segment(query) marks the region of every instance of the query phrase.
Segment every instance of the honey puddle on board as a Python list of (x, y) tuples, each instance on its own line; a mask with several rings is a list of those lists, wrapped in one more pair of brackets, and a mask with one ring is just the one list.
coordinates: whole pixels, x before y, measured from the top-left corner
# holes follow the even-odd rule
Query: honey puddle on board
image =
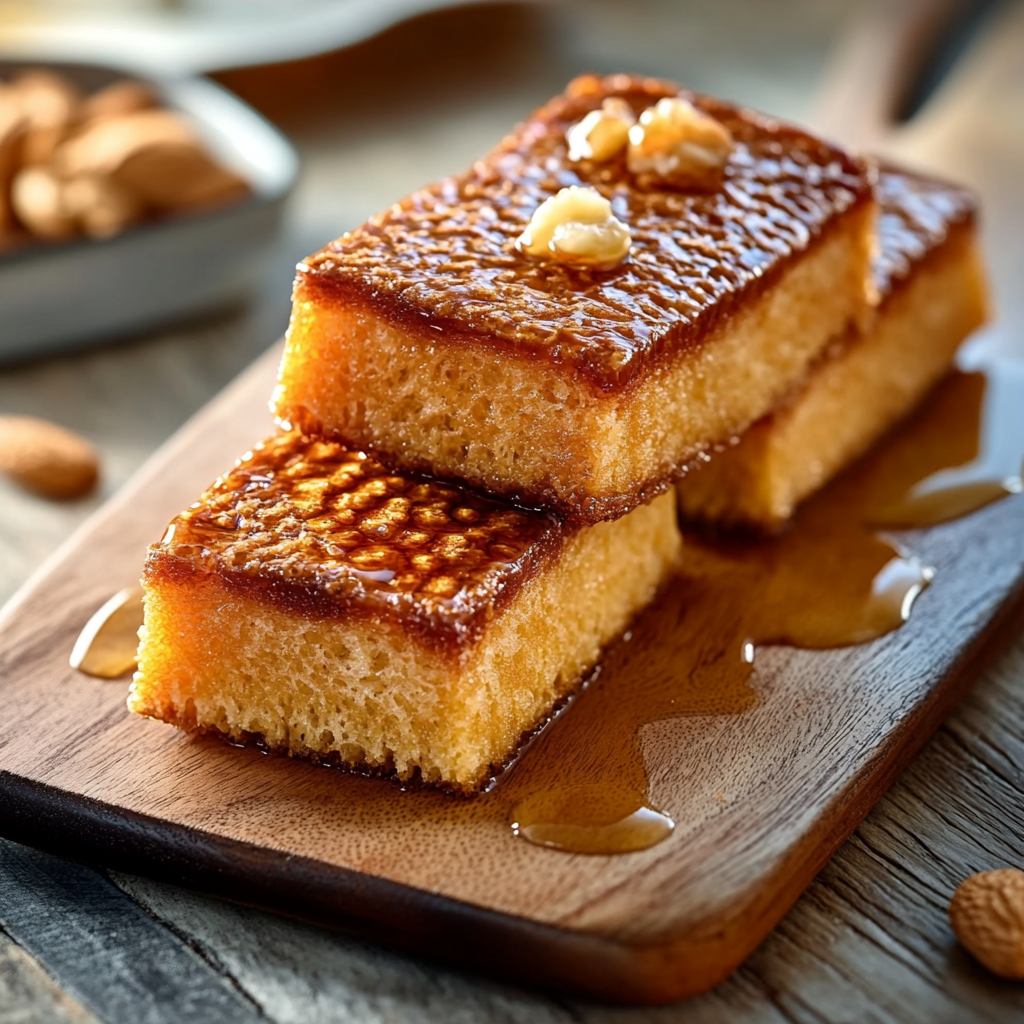
[(641, 726), (680, 717), (742, 714), (759, 702), (751, 681), (757, 647), (776, 644), (818, 649), (865, 643), (895, 630), (908, 620), (914, 601), (932, 579), (932, 570), (882, 531), (930, 525), (961, 516), (1021, 489), (1021, 457), (1024, 452), (1024, 370), (1009, 366), (996, 373), (956, 373), (942, 383), (915, 416), (886, 436), (868, 456), (803, 506), (782, 536), (763, 539), (711, 539), (695, 534), (685, 537), (683, 569), (620, 642), (607, 652), (600, 669), (564, 715), (558, 717), (496, 785), (489, 797), (509, 806), (513, 832), (531, 843), (575, 853), (610, 854), (642, 850), (667, 839), (674, 826), (670, 816), (648, 805), (649, 782), (640, 743)]

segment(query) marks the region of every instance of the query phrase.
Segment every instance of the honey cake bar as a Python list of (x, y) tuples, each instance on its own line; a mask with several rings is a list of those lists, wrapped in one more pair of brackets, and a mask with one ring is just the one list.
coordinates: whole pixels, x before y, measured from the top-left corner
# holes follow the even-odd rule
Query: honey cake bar
[(481, 787), (594, 665), (602, 649), (650, 599), (678, 558), (681, 542), (671, 493), (611, 524), (567, 525), (552, 515), (518, 509), (457, 484), (392, 471), (372, 455), (290, 431), (261, 443), (174, 521), (161, 542), (150, 549), (144, 571), (145, 619), (129, 709), (190, 731), (218, 733), (235, 741), (256, 740), (279, 752), (471, 792)]
[[(593, 522), (616, 517), (664, 490), (698, 452), (739, 432), (775, 406), (832, 339), (863, 312), (870, 297), (870, 260), (876, 223), (871, 171), (862, 160), (804, 131), (662, 81), (620, 75), (579, 78), (467, 171), (409, 196), (299, 264), (289, 333), (273, 408), (283, 424), (375, 449), (401, 468), (456, 477), (519, 502)], [(719, 186), (683, 189), (639, 183), (620, 155), (608, 161), (569, 160), (565, 132), (612, 97), (623, 100), (635, 115), (672, 96), (688, 100), (731, 132), (733, 144)], [(613, 270), (592, 270), (529, 257), (515, 243), (543, 201), (572, 185), (596, 188), (632, 233), (632, 253)]]
[(883, 167), (878, 183), (880, 246), (873, 273), (882, 300), (869, 329), (849, 332), (783, 406), (754, 425), (734, 446), (715, 455), (678, 484), (680, 506), (685, 518), (772, 530), (788, 520), (796, 505), (865, 451), (898, 420), (907, 414), (950, 368), (960, 342), (986, 320), (988, 300), (985, 272), (976, 237), (974, 200), (966, 191), (937, 180)]

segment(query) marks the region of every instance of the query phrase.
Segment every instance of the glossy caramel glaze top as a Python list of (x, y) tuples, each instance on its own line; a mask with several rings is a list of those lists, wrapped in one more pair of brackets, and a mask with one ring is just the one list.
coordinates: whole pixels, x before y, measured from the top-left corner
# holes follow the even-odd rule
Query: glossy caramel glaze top
[(391, 471), (371, 455), (295, 432), (281, 432), (259, 445), (172, 522), (160, 544), (151, 547), (146, 570), (147, 582), (194, 573), (215, 573), (234, 586), (310, 617), (364, 616), (391, 619), (428, 642), (448, 646), (472, 642), (487, 623), (536, 571), (556, 555), (572, 531), (554, 518), (494, 501), (455, 483)]
[[(420, 190), (326, 247), (299, 266), (297, 298), (353, 303), (413, 333), (433, 332), (447, 341), (491, 344), (523, 356), (548, 360), (608, 391), (640, 379), (653, 363), (700, 343), (722, 320), (749, 301), (827, 230), (836, 216), (872, 199), (872, 172), (860, 159), (803, 131), (659, 80), (618, 75), (577, 79), (465, 173)], [(720, 188), (711, 191), (643, 189), (629, 176), (623, 155), (606, 163), (568, 161), (565, 130), (610, 96), (622, 96), (638, 114), (662, 97), (684, 96), (726, 125), (736, 141)], [(610, 200), (616, 216), (630, 225), (634, 245), (630, 258), (611, 271), (588, 271), (525, 256), (513, 244), (540, 203), (566, 185), (592, 185)]]
[(976, 215), (976, 201), (970, 193), (962, 188), (889, 165), (880, 168), (876, 190), (879, 206), (879, 247), (873, 266), (873, 276), (880, 295), (883, 300), (902, 282), (908, 279), (917, 265), (944, 244), (953, 230), (960, 226), (973, 226)]

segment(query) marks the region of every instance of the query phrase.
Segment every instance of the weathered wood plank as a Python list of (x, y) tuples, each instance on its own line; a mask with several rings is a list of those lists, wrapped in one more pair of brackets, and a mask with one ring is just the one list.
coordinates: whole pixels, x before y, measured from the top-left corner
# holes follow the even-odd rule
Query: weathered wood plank
[(274, 1020), (284, 1024), (326, 1024), (333, 1021), (355, 1021), (366, 1024), (413, 1020), (419, 1024), (568, 1024), (572, 1022), (634, 1024), (656, 1024), (669, 1020), (687, 1024), (713, 1024), (727, 1019), (732, 1024), (780, 1024), (792, 1018), (771, 1007), (760, 984), (748, 978), (738, 978), (717, 991), (680, 1005), (663, 1009), (605, 1007), (529, 991), (471, 976), (314, 926), (215, 900), (136, 876), (112, 873), (112, 880), (158, 918), (188, 937), (210, 961), (215, 961)]
[(38, 963), (23, 950), (8, 936), (0, 930), (0, 1024), (98, 1024), (97, 1019), (87, 1009), (58, 987)]
[[(955, 1020), (1000, 1019), (980, 1007), (972, 1012), (971, 992), (952, 979), (962, 1002), (945, 1003), (940, 992), (947, 963), (940, 955), (928, 961), (936, 994), (922, 988), (924, 1002), (900, 1006), (891, 1016), (874, 997), (873, 987), (888, 985), (900, 971), (915, 969), (922, 956), (901, 960), (905, 947), (949, 948), (943, 907), (928, 900), (936, 885), (980, 866), (995, 866), (964, 840), (964, 849), (976, 857), (943, 851), (941, 864), (935, 860), (931, 839), (925, 847), (912, 839), (922, 821), (944, 834), (945, 794), (959, 791), (961, 770), (977, 789), (986, 790), (988, 777), (975, 761), (961, 764), (944, 757), (931, 765), (935, 807), (922, 805), (920, 796), (898, 784), (873, 813), (855, 840), (845, 846), (796, 908), (743, 970), (717, 992), (726, 1001), (712, 1006), (738, 1012), (704, 1016), (706, 1020)], [(324, 78), (333, 88), (320, 90), (321, 106), (330, 108), (332, 142), (314, 124), (304, 126), (313, 158), (300, 208), (304, 220), (319, 233), (304, 246), (307, 250), (425, 178), (461, 166), (487, 144), (501, 121), (517, 116), (527, 105), (524, 89), (539, 99), (570, 73), (564, 54), (531, 22), (528, 32), (493, 32), (495, 39), (515, 38), (515, 45), (502, 44), (500, 77), (454, 117), (448, 95), (460, 95), (462, 56), (452, 50), (440, 96), (430, 86), (437, 68), (438, 38), (418, 26), (402, 72), (389, 81), (390, 100), (373, 95), (375, 105), (367, 116), (365, 93), (347, 107), (342, 98), (365, 83), (367, 69), (376, 74), (389, 45), (368, 48), (354, 63), (349, 53)], [(75, 422), (111, 450), (120, 474), (127, 472), (129, 460), (138, 463), (151, 446), (235, 371), (212, 352), (204, 353), (205, 336), (193, 347), (186, 332), (156, 344), (160, 351), (151, 362), (133, 347), (63, 361), (56, 374), (43, 367), (8, 375), (0, 400), (57, 417), (72, 409)], [(767, 101), (764, 77), (734, 80), (736, 26), (752, 19), (736, 17), (734, 4), (723, 4), (715, 17), (728, 24), (728, 37), (734, 48), (725, 53), (692, 28), (673, 2), (645, 2), (622, 6), (614, 54), (634, 53), (625, 63), (684, 77), (690, 84), (746, 95), (753, 102), (781, 110), (777, 95)], [(0, 589), (9, 589), (65, 535), (70, 522), (81, 518), (82, 509), (60, 510), (43, 520), (41, 503), (28, 503), (14, 516), (6, 516), (12, 505), (0, 500)], [(866, 848), (852, 869), (858, 885), (851, 898), (862, 902), (858, 909), (892, 938), (891, 946), (879, 947), (873, 969), (853, 984), (848, 959), (862, 953), (849, 937), (851, 912), (842, 900), (818, 898), (818, 885), (829, 882), (831, 866), (846, 866), (865, 829), (876, 831), (872, 843), (884, 852), (884, 857)], [(1013, 778), (1014, 766), (1024, 765), (1024, 735), (1015, 712), (1004, 722), (1005, 702), (996, 701), (973, 714), (973, 699), (965, 708), (973, 723), (964, 740), (999, 775)], [(806, 15), (787, 21), (764, 5), (752, 5), (752, 15), (764, 10), (749, 37), (758, 41), (744, 52), (746, 65), (755, 64), (763, 53), (788, 70), (793, 62), (784, 46), (809, 25), (820, 24), (822, 4), (811, 1), (796, 5)], [(688, 1022), (703, 999), (682, 1006), (643, 1012), (568, 1004), (574, 1020)], [(587, 40), (573, 34), (571, 61), (575, 67), (608, 66), (610, 46), (593, 57), (594, 43), (613, 37), (592, 19), (609, 17), (613, 4), (586, 6)], [(972, 981), (985, 989), (999, 988), (1001, 1019), (1020, 1019), (1013, 1000), (1015, 992), (981, 974), (955, 950), (949, 963), (976, 973)], [(1003, 848), (1006, 828), (996, 813), (978, 820), (973, 836), (981, 850)], [(241, 333), (227, 343), (212, 339), (227, 361), (258, 351)], [(741, 982), (764, 1009), (744, 1016), (730, 993)], [(393, 115), (399, 107), (409, 115), (398, 160), (392, 135)], [(1024, 659), (1001, 661), (1009, 694), (1014, 680), (1024, 678)], [(376, 963), (368, 956), (351, 984), (371, 985)], [(978, 152), (958, 132), (948, 133), (948, 144), (969, 155)], [(383, 953), (386, 963), (400, 974), (407, 959), (397, 954)], [(250, 911), (243, 927), (259, 929), (269, 916)], [(102, 430), (94, 430), (86, 416), (92, 415), (111, 412)], [(989, 218), (989, 226), (1010, 232), (1009, 219)], [(826, 938), (822, 945), (809, 942), (804, 933), (810, 929)], [(421, 84), (412, 108), (407, 84), (410, 80)], [(764, 45), (768, 32), (785, 24), (785, 31)], [(878, 886), (864, 885), (865, 874), (878, 873)], [(968, 807), (973, 799), (970, 785), (960, 794)], [(327, 202), (332, 226), (320, 227)], [(332, 972), (332, 959), (318, 960), (322, 971)], [(473, 66), (469, 78), (481, 83), (480, 68)], [(124, 461), (118, 453), (122, 444), (133, 447)], [(950, 725), (956, 731), (966, 717), (959, 713)], [(491, 72), (495, 54), (487, 48), (487, 71)], [(1007, 262), (1010, 274), (1018, 272), (1020, 260)], [(325, 942), (334, 942), (332, 935), (311, 930)], [(395, 182), (398, 173), (415, 176), (415, 180)], [(766, 971), (763, 960), (780, 965), (776, 971)], [(999, 735), (998, 749), (990, 749), (988, 739)], [(380, 952), (376, 947), (353, 943), (354, 948)], [(359, 130), (365, 120), (373, 121), (372, 131)], [(812, 921), (824, 922), (821, 929), (811, 929)], [(892, 899), (893, 891), (904, 891), (902, 898)], [(336, 1019), (324, 1005), (325, 1019)], [(415, 1008), (410, 1006), (408, 1019), (415, 1020)], [(654, 22), (666, 30), (652, 33)], [(275, 85), (274, 92), (279, 98), (285, 92)], [(459, 12), (460, 27), (468, 17)]]
[(256, 1006), (173, 933), (144, 912), (104, 877), (87, 867), (6, 841), (0, 841), (0, 924), (15, 941), (42, 963), (60, 986), (107, 1024), (252, 1024), (262, 1018)]
[(299, 922), (200, 896), (150, 880), (114, 873), (112, 880), (150, 912), (185, 935), (208, 957), (216, 960), (269, 1017), (280, 1024), (308, 1024), (338, 1020), (366, 1022), (413, 1020), (441, 1024), (471, 1024), (484, 1020), (498, 1024), (566, 1024), (572, 1017), (555, 1003), (535, 994), (433, 967), (421, 961)]

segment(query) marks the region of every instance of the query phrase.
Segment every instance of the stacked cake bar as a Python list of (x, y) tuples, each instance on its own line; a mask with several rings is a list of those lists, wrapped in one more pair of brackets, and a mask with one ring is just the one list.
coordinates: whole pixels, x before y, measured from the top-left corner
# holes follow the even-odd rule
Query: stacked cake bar
[(987, 295), (985, 277), (975, 232), (975, 207), (971, 196), (958, 187), (893, 168), (881, 168), (876, 192), (880, 203), (879, 248), (873, 271), (880, 302), (869, 323), (838, 336), (817, 365), (783, 403), (679, 484), (680, 509), (686, 518), (765, 531), (777, 530), (791, 516), (795, 506), (863, 452), (911, 408), (949, 369), (960, 342), (987, 319)]
[[(479, 790), (568, 695), (680, 562), (674, 483), (712, 455), (679, 486), (684, 508), (703, 517), (773, 523), (910, 405), (950, 361), (953, 347), (981, 315), (970, 202), (957, 190), (889, 171), (881, 179), (883, 257), (872, 266), (877, 237), (876, 173), (869, 163), (800, 130), (650, 78), (586, 76), (541, 109), (470, 170), (410, 196), (300, 265), (292, 321), (273, 403), (280, 431), (256, 447), (173, 522), (145, 565), (146, 617), (130, 708), (186, 729), (257, 741), (282, 752), (471, 792)], [(822, 389), (860, 403), (863, 377), (885, 378), (863, 415), (825, 444)], [(942, 336), (908, 338), (934, 294), (941, 294)], [(791, 467), (769, 458), (762, 435), (786, 418)], [(772, 500), (749, 505), (741, 476), (771, 478)], [(803, 450), (822, 463), (812, 474), (802, 466)], [(717, 455), (749, 427), (749, 439)]]
[[(642, 186), (621, 152), (606, 160), (570, 159), (567, 132), (613, 97), (637, 116), (669, 97), (696, 98), (665, 82), (616, 76), (579, 79), (464, 174), (414, 194), (312, 256), (298, 271), (292, 320), (275, 405), (277, 416), (306, 430), (373, 447), (401, 467), (456, 477), (516, 501), (594, 522), (619, 517), (659, 492), (700, 452), (739, 433), (782, 400), (831, 342), (868, 311), (876, 212), (871, 173), (864, 162), (806, 133), (715, 100), (699, 99), (696, 106), (728, 130), (734, 142), (719, 185), (709, 188)], [(541, 203), (568, 185), (601, 191), (633, 236), (630, 257), (609, 272), (592, 272), (561, 261), (526, 258), (515, 245)]]
[(670, 493), (614, 522), (585, 527), (492, 499), (460, 484), (393, 470), (373, 455), (295, 432), (283, 432), (260, 445), (173, 522), (162, 544), (153, 547), (145, 568), (146, 620), (131, 708), (191, 730), (216, 731), (237, 741), (253, 738), (284, 752), (469, 790), (477, 788), (515, 752), (523, 733), (540, 724), (596, 661), (601, 650), (650, 599), (678, 556), (680, 542)]

